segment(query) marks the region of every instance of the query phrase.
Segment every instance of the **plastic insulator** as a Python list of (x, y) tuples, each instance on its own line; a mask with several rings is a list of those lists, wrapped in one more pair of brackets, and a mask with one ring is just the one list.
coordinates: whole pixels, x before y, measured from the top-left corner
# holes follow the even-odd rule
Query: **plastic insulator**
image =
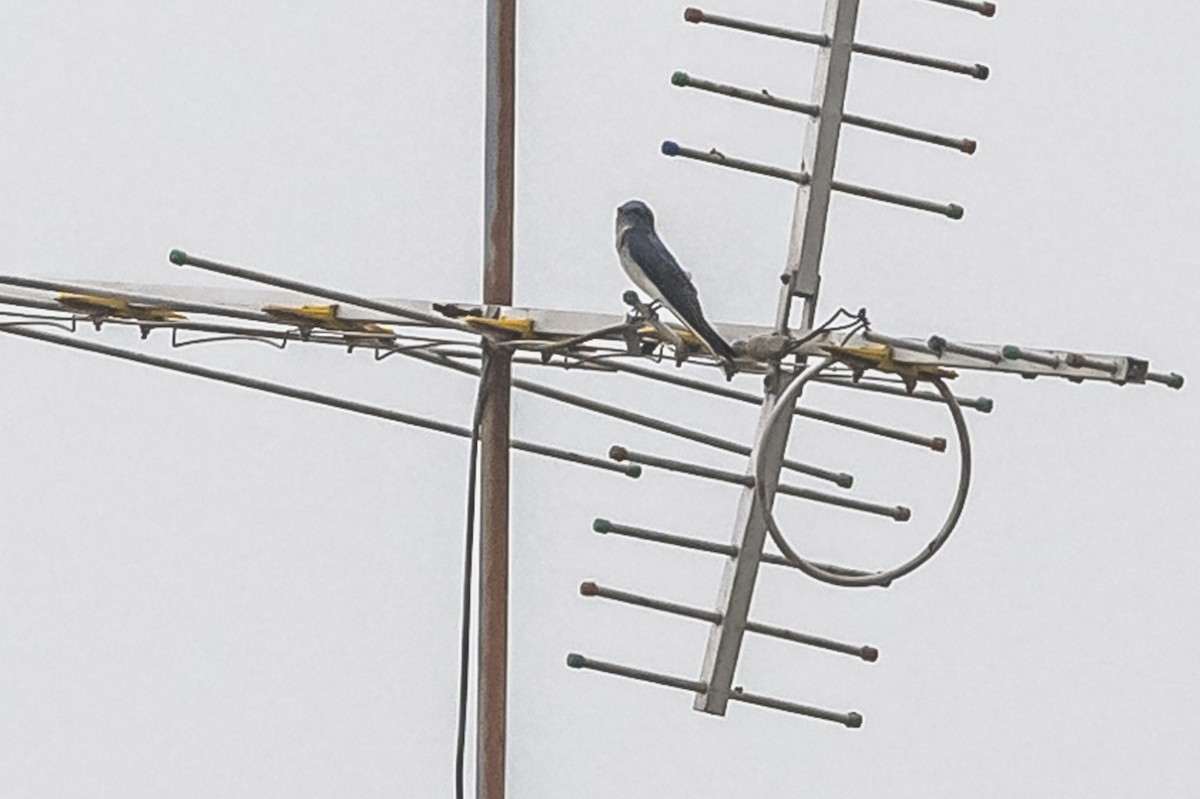
[(186, 265), (189, 257), (185, 251), (178, 249), (172, 249), (169, 254), (169, 260), (176, 265)]
[(685, 87), (689, 85), (690, 79), (688, 73), (681, 71), (675, 71), (671, 77), (671, 83), (676, 86)]
[(863, 717), (858, 712), (852, 712), (847, 715), (847, 718), (845, 724), (848, 728), (856, 729), (861, 727), (863, 722)]
[(870, 646), (863, 646), (860, 651), (860, 658), (867, 662), (877, 662), (879, 655), (879, 650)]
[(609, 458), (615, 461), (621, 462), (627, 460), (628, 456), (628, 452), (626, 448), (618, 445), (613, 445), (610, 449), (608, 453)]
[(684, 10), (684, 20), (691, 23), (701, 23), (704, 19), (704, 12), (697, 8), (689, 7)]
[(1004, 358), (1011, 360), (1021, 359), (1022, 355), (1021, 350), (1018, 346), (1012, 345), (1005, 345), (1002, 349), (1002, 354)]
[(976, 64), (972, 75), (975, 79), (982, 80), (987, 80), (990, 75), (990, 69), (988, 66), (981, 64)]
[(947, 448), (947, 439), (940, 437), (934, 437), (931, 442), (931, 449), (937, 452), (945, 452)]
[(610, 520), (600, 518), (595, 518), (592, 524), (592, 528), (594, 532), (605, 534), (611, 532), (613, 526)]
[(946, 208), (945, 214), (949, 219), (958, 220), (962, 219), (964, 215), (964, 211), (963, 207), (956, 204), (949, 204)]
[(577, 669), (582, 668), (586, 665), (587, 659), (582, 655), (575, 653), (569, 653), (566, 659), (566, 663), (568, 667)]
[(668, 140), (661, 143), (661, 153), (670, 157), (678, 156), (680, 152), (680, 145), (673, 141)]
[(582, 596), (589, 597), (593, 597), (598, 595), (599, 591), (598, 587), (594, 581), (585, 581), (580, 584), (579, 591)]
[(928, 347), (940, 356), (944, 353), (946, 342), (945, 338), (937, 335), (931, 335), (926, 343)]

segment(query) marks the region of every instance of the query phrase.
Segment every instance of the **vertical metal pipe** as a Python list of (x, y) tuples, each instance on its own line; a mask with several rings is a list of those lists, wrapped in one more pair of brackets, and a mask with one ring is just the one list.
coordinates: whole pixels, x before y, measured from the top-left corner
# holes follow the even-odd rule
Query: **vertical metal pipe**
[[(505, 792), (509, 544), (509, 468), (511, 372), (511, 352), (490, 347), (485, 350), (490, 362), (484, 378), (485, 403), (480, 429), (481, 483), (480, 589), (478, 659), (476, 782), (478, 799), (503, 799)], [(485, 260), (483, 278), (483, 303), (490, 305), (512, 305), (514, 173), (515, 157), (516, 0), (487, 0), (487, 78), (485, 152)]]

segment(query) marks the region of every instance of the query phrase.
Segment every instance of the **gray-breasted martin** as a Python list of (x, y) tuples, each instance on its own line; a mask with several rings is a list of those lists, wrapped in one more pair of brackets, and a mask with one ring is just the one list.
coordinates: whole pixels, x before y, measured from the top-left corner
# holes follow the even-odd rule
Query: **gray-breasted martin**
[(655, 232), (653, 212), (646, 204), (638, 200), (630, 200), (617, 208), (616, 223), (616, 246), (621, 264), (635, 285), (665, 306), (710, 349), (721, 363), (728, 379), (736, 372), (735, 355), (731, 347), (708, 323), (703, 316), (697, 290), (687, 272), (683, 270)]

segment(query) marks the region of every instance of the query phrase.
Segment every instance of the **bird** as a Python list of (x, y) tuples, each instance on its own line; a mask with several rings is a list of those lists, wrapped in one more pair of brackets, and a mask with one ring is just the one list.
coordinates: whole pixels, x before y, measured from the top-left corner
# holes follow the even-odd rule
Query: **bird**
[(707, 323), (702, 312), (697, 290), (689, 275), (679, 264), (655, 232), (653, 211), (641, 200), (631, 200), (618, 207), (616, 217), (616, 248), (621, 265), (634, 284), (665, 306), (708, 347), (720, 362), (728, 380), (737, 372), (733, 348)]

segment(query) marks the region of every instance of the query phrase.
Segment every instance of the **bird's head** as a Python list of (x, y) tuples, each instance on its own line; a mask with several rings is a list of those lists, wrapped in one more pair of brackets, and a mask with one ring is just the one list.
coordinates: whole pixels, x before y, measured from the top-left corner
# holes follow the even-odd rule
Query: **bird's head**
[(640, 200), (630, 200), (620, 206), (617, 210), (617, 223), (626, 226), (642, 226), (653, 228), (654, 224), (654, 216), (650, 208)]

